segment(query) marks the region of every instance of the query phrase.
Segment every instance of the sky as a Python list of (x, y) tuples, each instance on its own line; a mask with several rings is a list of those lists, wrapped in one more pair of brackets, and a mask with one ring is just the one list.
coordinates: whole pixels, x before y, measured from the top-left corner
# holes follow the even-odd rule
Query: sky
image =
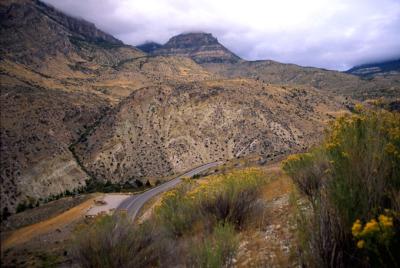
[(64, 0), (43, 0), (70, 15), (93, 22), (100, 29), (131, 45), (138, 45), (147, 41), (153, 41), (163, 44), (171, 37), (180, 33), (195, 32), (211, 32), (223, 45), (242, 58), (248, 60), (272, 59), (280, 62), (338, 70), (346, 70), (356, 65), (400, 58), (400, 0), (234, 0)]

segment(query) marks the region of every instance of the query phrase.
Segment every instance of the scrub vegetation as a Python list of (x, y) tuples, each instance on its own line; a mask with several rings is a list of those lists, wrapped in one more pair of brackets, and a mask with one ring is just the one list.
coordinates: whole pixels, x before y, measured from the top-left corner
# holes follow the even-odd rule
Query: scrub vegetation
[(130, 224), (127, 216), (122, 214), (97, 217), (92, 223), (81, 225), (77, 230), (75, 234), (74, 246), (75, 258), (83, 267), (123, 267), (168, 266), (185, 265), (193, 267), (223, 267), (231, 264), (239, 243), (240, 233), (249, 221), (254, 220), (262, 207), (257, 201), (260, 197), (262, 187), (268, 180), (263, 172), (254, 168), (223, 174), (210, 176), (201, 182), (192, 179), (187, 179), (177, 188), (165, 194), (160, 203), (155, 209), (153, 217), (138, 225)]
[(299, 250), (303, 263), (311, 267), (399, 267), (400, 263), (400, 192), (400, 114), (379, 110), (369, 110), (357, 105), (354, 114), (343, 116), (331, 124), (325, 142), (319, 147), (308, 153), (289, 156), (283, 164), (283, 169), (293, 179), (300, 193), (308, 199), (311, 210), (298, 209), (297, 221), (299, 236)]

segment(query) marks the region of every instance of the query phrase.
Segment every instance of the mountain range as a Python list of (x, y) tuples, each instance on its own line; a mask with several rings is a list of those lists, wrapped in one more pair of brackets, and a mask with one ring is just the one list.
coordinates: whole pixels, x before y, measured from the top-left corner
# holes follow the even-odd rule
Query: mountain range
[(182, 56), (189, 57), (206, 69), (211, 72), (229, 78), (241, 77), (254, 79), (276, 84), (299, 85), (305, 85), (324, 90), (352, 98), (362, 100), (384, 96), (391, 98), (398, 96), (400, 77), (398, 61), (392, 61), (380, 64), (382, 69), (375, 69), (374, 76), (361, 75), (362, 66), (353, 68), (345, 72), (334, 71), (311, 67), (305, 67), (292, 64), (285, 64), (270, 60), (247, 61), (242, 59), (222, 46), (215, 37), (208, 33), (185, 33), (171, 38), (167, 43), (163, 45), (153, 42), (152, 41), (136, 47), (152, 55), (159, 55)]
[(164, 46), (154, 43), (133, 47), (96, 28), (92, 23), (69, 16), (40, 1), (22, 0), (0, 2), (0, 23), (1, 149), (1, 181), (2, 211), (15, 211), (20, 203), (37, 204), (51, 196), (84, 187), (88, 180), (124, 182), (133, 178), (141, 180), (171, 175), (207, 162), (256, 154), (267, 161), (288, 153), (305, 150), (320, 140), (327, 122), (348, 109), (354, 102), (383, 97), (391, 101), (399, 98), (400, 87), (399, 74), (378, 75), (365, 79), (353, 74), (282, 63), (269, 60), (248, 62), (231, 52), (210, 33), (187, 33), (172, 37)]

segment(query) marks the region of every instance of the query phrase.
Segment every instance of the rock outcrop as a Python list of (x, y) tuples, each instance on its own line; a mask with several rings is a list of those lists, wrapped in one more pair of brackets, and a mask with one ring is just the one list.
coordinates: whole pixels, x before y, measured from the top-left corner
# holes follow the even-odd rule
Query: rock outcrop
[(164, 45), (162, 47), (152, 51), (153, 54), (158, 55), (172, 55), (183, 56), (192, 58), (195, 62), (200, 63), (234, 63), (239, 61), (241, 59), (239, 57), (220, 44), (216, 38), (209, 33), (189, 33), (185, 34), (181, 34), (173, 37)]

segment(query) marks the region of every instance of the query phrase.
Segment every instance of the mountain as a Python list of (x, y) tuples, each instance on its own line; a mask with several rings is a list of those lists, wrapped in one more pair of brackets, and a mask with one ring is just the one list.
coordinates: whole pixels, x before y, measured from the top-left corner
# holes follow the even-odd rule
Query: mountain
[(398, 97), (398, 85), (385, 79), (366, 81), (354, 75), (269, 61), (246, 61), (239, 58), (218, 42), (211, 34), (199, 33), (182, 34), (172, 38), (160, 48), (156, 48), (150, 55), (117, 39), (98, 29), (92, 23), (66, 15), (41, 1), (20, 0), (0, 1), (0, 118), (1, 210), (14, 212), (19, 205), (24, 203), (35, 204), (53, 196), (84, 187), (88, 179), (123, 182), (133, 177), (143, 179), (154, 176), (161, 177), (216, 159), (258, 154), (267, 159), (291, 152), (305, 149), (319, 140), (327, 122), (345, 109), (343, 96), (355, 98)]
[(377, 63), (364, 64), (362, 65), (356, 66), (345, 72), (351, 74), (352, 74), (365, 78), (372, 78), (378, 76), (399, 75), (400, 75), (400, 59), (396, 59), (398, 60), (394, 60)]
[(270, 85), (249, 79), (231, 79), (229, 80), (210, 80), (201, 82), (181, 83), (174, 85), (158, 85), (144, 88), (136, 91), (118, 105), (108, 116), (104, 117), (92, 132), (76, 145), (75, 150), (85, 168), (99, 180), (126, 181), (133, 178), (138, 179), (149, 177), (161, 177), (178, 173), (204, 163), (257, 153), (269, 161), (279, 156), (292, 152), (301, 151), (317, 142), (323, 134), (324, 125), (340, 111), (345, 109), (335, 97), (308, 87), (285, 87)]
[(83, 187), (89, 177), (81, 168), (69, 148), (74, 143), (114, 106), (127, 96), (137, 89), (157, 83), (168, 83), (168, 81), (185, 81), (202, 80), (213, 76), (190, 59), (175, 57), (148, 57), (138, 49), (124, 44), (110, 35), (99, 30), (91, 23), (68, 16), (39, 1), (20, 0), (16, 1), (0, 1), (0, 54), (0, 91), (1, 123), (0, 134), (1, 140), (0, 155), (1, 194), (2, 198), (1, 211), (7, 209), (12, 212), (22, 203), (33, 203), (61, 193)]
[(239, 57), (220, 44), (216, 38), (209, 33), (188, 33), (182, 34), (173, 37), (165, 44), (161, 47), (151, 52), (156, 55), (172, 55), (183, 56), (192, 58), (195, 62), (200, 63), (234, 63), (239, 61), (241, 59)]
[(188, 57), (194, 60), (210, 72), (226, 78), (248, 78), (260, 80), (269, 83), (288, 85), (301, 85), (314, 87), (321, 90), (360, 100), (372, 99), (380, 97), (385, 97), (389, 99), (399, 98), (400, 82), (399, 76), (393, 76), (389, 78), (378, 78), (367, 81), (351, 73), (345, 73), (310, 67), (305, 67), (293, 64), (285, 64), (270, 60), (247, 61), (240, 58), (231, 52), (218, 42), (218, 40), (209, 33), (187, 33), (172, 37), (167, 43), (159, 48), (148, 51), (153, 55), (176, 55)]
[(239, 77), (256, 79), (268, 83), (296, 86), (297, 85), (310, 86), (325, 92), (329, 92), (338, 95), (344, 96), (348, 98), (361, 100), (374, 99), (382, 97), (392, 100), (400, 97), (400, 77), (396, 76), (385, 78), (377, 77), (368, 81), (354, 75), (340, 72), (311, 67), (305, 67), (293, 64), (285, 64), (270, 60), (260, 60), (258, 61), (242, 61), (231, 64), (226, 63), (222, 64), (211, 63), (201, 64), (204, 68), (211, 72), (227, 78), (235, 78)]
[(136, 46), (137, 48), (146, 53), (151, 53), (158, 49), (159, 49), (163, 46), (161, 44), (154, 42), (146, 42), (146, 43)]

